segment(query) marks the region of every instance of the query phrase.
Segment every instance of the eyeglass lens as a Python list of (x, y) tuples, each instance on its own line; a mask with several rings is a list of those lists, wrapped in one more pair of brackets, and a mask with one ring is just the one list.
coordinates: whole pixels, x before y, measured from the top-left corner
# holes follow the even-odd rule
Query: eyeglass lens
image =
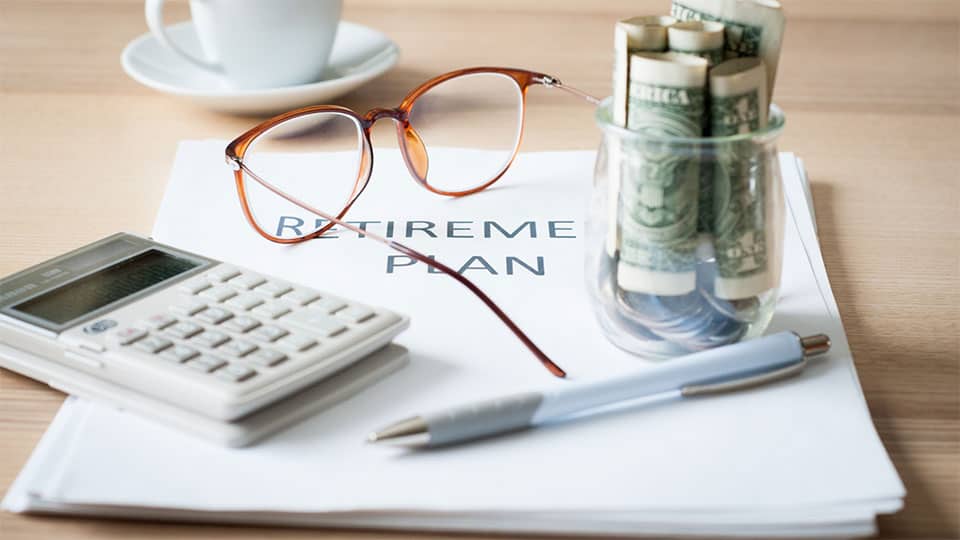
[[(407, 143), (415, 175), (435, 191), (454, 193), (476, 189), (498, 177), (508, 166), (518, 146), (522, 124), (522, 93), (516, 82), (508, 76), (495, 73), (479, 73), (455, 77), (430, 88), (415, 100), (409, 112), (409, 128), (416, 133)], [(251, 141), (243, 157), (244, 166), (273, 187), (325, 213), (339, 215), (366, 179), (363, 126), (358, 118), (347, 113), (324, 111), (296, 117), (273, 127)], [(258, 226), (268, 234), (281, 238), (297, 238), (315, 233), (326, 222), (304, 214), (305, 210), (262, 185), (251, 175), (245, 172), (243, 186), (250, 211)], [(441, 151), (442, 146), (465, 149), (455, 154)]]

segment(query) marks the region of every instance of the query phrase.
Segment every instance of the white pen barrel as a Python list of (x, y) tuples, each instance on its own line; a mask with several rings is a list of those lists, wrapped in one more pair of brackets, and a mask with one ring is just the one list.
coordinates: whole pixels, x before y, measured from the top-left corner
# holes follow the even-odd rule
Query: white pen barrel
[(805, 353), (797, 335), (790, 332), (781, 332), (772, 335), (704, 351), (665, 361), (661, 366), (642, 370), (634, 374), (588, 383), (579, 383), (544, 394), (542, 403), (534, 415), (532, 422), (536, 423), (616, 402), (678, 390), (684, 386), (709, 383), (771, 369), (800, 361)]
[(423, 415), (423, 418), (429, 427), (429, 445), (434, 446), (447, 444), (469, 439), (473, 439), (525, 428), (531, 425), (532, 418), (542, 401), (543, 395), (538, 392), (526, 392), (466, 405), (441, 412)]

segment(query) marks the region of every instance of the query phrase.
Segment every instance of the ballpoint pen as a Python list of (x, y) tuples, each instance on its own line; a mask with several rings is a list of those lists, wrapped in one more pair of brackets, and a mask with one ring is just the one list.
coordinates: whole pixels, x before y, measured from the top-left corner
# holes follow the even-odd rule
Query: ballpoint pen
[(808, 358), (826, 353), (830, 347), (829, 337), (823, 334), (802, 337), (792, 332), (782, 332), (772, 335), (700, 352), (674, 359), (660, 366), (629, 375), (586, 383), (572, 383), (566, 387), (539, 392), (526, 392), (474, 403), (402, 420), (370, 434), (366, 441), (416, 448), (446, 445), (528, 428), (615, 403), (674, 391), (685, 397), (734, 391), (764, 384), (798, 374), (804, 369)]

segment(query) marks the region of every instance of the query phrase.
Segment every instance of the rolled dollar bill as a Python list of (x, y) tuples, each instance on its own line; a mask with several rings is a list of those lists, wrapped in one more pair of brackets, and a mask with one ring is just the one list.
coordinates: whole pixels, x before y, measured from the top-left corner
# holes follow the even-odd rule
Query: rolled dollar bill
[(614, 34), (614, 51), (613, 102), (612, 118), (614, 123), (620, 126), (625, 126), (627, 118), (630, 55), (639, 52), (662, 52), (667, 50), (667, 28), (676, 22), (675, 18), (668, 16), (651, 15), (634, 17), (618, 21), (615, 25)]
[[(667, 50), (667, 27), (675, 23), (676, 19), (670, 16), (650, 15), (652, 16), (639, 16), (621, 20), (616, 23), (614, 31), (614, 65), (611, 120), (618, 126), (625, 127), (627, 120), (630, 55), (639, 52), (661, 52)], [(619, 190), (621, 171), (620, 166), (621, 162), (619, 148), (615, 145), (609, 148), (608, 201), (608, 228), (606, 240), (606, 250), (609, 256), (614, 256), (619, 245), (619, 229), (618, 216)]]
[[(769, 249), (766, 224), (771, 222), (767, 213), (770, 206), (766, 200), (770, 170), (751, 140), (717, 144), (714, 180), (714, 218), (713, 225), (717, 275), (715, 283), (715, 295), (722, 299), (742, 299), (755, 296), (775, 286), (768, 258)], [(765, 127), (767, 123), (766, 75), (763, 61), (758, 58), (741, 58), (727, 61), (711, 69), (709, 77), (711, 133), (716, 137), (750, 133)]]
[(670, 51), (691, 54), (702, 57), (708, 61), (709, 66), (717, 65), (724, 60), (724, 27), (723, 23), (712, 21), (705, 21), (689, 20), (675, 23), (668, 28), (668, 46)]
[(722, 22), (725, 26), (725, 55), (726, 59), (742, 57), (759, 57), (763, 59), (766, 69), (767, 107), (772, 96), (780, 53), (785, 24), (785, 20), (781, 4), (775, 0), (672, 0), (671, 14), (680, 21), (695, 20)]
[(697, 156), (678, 151), (670, 145), (659, 142), (658, 137), (700, 137), (703, 131), (707, 61), (691, 54), (669, 53), (638, 53), (631, 55), (629, 101), (627, 127), (641, 135), (638, 141), (631, 141), (622, 148), (624, 164), (621, 191), (622, 214), (621, 219), (620, 255), (617, 267), (617, 283), (623, 290), (659, 295), (681, 295), (694, 291), (696, 283), (697, 206), (698, 202), (699, 162)]
[[(710, 67), (720, 63), (724, 60), (724, 24), (719, 22), (690, 20), (678, 22), (668, 28), (668, 45), (671, 52), (679, 52), (696, 55), (707, 60)], [(713, 206), (712, 200), (713, 172), (712, 167), (701, 166), (700, 171), (698, 213), (698, 221), (697, 230), (704, 235), (702, 247), (712, 247), (709, 241), (709, 235), (712, 230), (713, 218), (712, 214)], [(709, 128), (709, 122), (705, 116), (705, 129)]]

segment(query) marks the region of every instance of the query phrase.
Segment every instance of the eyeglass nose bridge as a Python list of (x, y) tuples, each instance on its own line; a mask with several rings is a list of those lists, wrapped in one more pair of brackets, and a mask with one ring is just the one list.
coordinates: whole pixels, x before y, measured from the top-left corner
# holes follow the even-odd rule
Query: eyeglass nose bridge
[(421, 137), (410, 123), (408, 111), (401, 108), (374, 108), (367, 112), (363, 118), (367, 132), (379, 120), (383, 118), (390, 118), (396, 122), (398, 138), (405, 163), (410, 173), (419, 182), (425, 185), (428, 171), (428, 158), (424, 143)]
[(364, 116), (364, 120), (368, 129), (379, 120), (383, 118), (390, 118), (402, 124), (407, 122), (407, 116), (405, 111), (397, 108), (375, 108), (368, 111)]

